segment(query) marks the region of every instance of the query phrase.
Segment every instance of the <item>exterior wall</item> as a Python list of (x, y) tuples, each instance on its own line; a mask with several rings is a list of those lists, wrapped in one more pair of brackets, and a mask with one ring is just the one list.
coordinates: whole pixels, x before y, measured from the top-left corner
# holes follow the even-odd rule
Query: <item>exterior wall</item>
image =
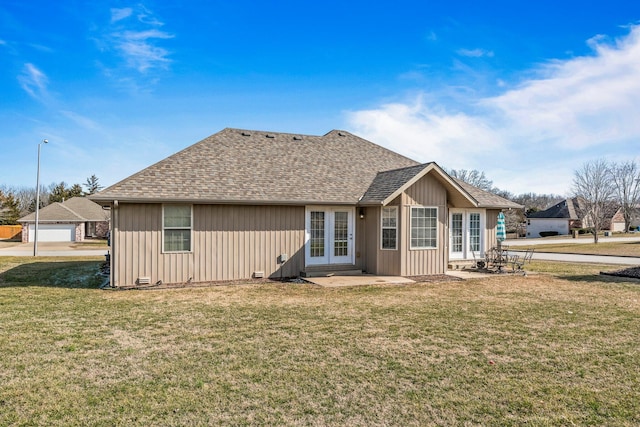
[(107, 221), (99, 221), (101, 222), (96, 222), (96, 237), (99, 238), (106, 238), (109, 230), (109, 222)]
[[(74, 241), (78, 242), (84, 240), (84, 223), (60, 222), (39, 222), (39, 233), (42, 228), (43, 224), (65, 224), (74, 225), (75, 229), (74, 234)], [(28, 223), (24, 222), (22, 228), (21, 236), (21, 240), (24, 244), (30, 242), (29, 238), (30, 230), (35, 230), (35, 223)], [(40, 236), (38, 239), (39, 243), (41, 241)]]
[(484, 232), (484, 242), (485, 242), (483, 250), (482, 255), (484, 255), (488, 249), (497, 246), (497, 220), (500, 210), (486, 210), (486, 224)]
[[(165, 283), (204, 282), (251, 278), (255, 272), (263, 272), (265, 277), (281, 277), (297, 276), (304, 266), (305, 207), (266, 206), (193, 205), (192, 253), (162, 253), (162, 204), (122, 204), (112, 210), (112, 263), (112, 284), (116, 286), (133, 285), (141, 277), (148, 277), (153, 284), (160, 280)], [(282, 265), (278, 264), (278, 257), (283, 254), (288, 254), (288, 260)]]
[(365, 207), (365, 230), (363, 234), (356, 237), (365, 249), (365, 264), (363, 270), (371, 274), (378, 274), (378, 264), (379, 242), (380, 215), (381, 210), (380, 207)]
[(569, 235), (569, 220), (560, 218), (556, 219), (548, 218), (530, 218), (527, 222), (527, 229), (526, 238), (537, 238), (541, 237), (539, 233), (546, 231), (557, 231), (559, 235)]
[[(433, 176), (426, 175), (408, 189), (401, 197), (399, 246), (400, 252), (400, 275), (405, 276), (441, 274), (446, 273), (448, 258), (448, 224), (447, 191)], [(410, 241), (411, 235), (410, 224), (411, 206), (437, 207), (438, 213), (438, 224), (437, 247), (433, 249), (410, 249)]]
[(76, 242), (85, 240), (85, 223), (76, 223), (75, 226), (75, 240)]
[(381, 241), (382, 237), (381, 224), (381, 209), (377, 208), (376, 223), (376, 237), (377, 267), (377, 274), (386, 275), (401, 275), (401, 262), (402, 258), (401, 253), (401, 243), (405, 238), (401, 231), (403, 228), (404, 219), (402, 213), (401, 201), (402, 197), (400, 196), (388, 204), (391, 206), (399, 206), (398, 212), (397, 245), (398, 245), (396, 250), (381, 249)]

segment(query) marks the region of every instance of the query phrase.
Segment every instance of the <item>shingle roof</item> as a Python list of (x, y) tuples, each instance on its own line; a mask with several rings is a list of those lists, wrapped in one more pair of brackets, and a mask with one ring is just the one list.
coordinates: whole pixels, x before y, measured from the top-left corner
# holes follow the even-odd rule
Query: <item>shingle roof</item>
[[(377, 203), (384, 200), (433, 163), (422, 164), (347, 132), (334, 130), (322, 136), (316, 136), (235, 129), (227, 128), (107, 188), (90, 197), (99, 202), (109, 202), (114, 200), (144, 202), (180, 202), (221, 203), (338, 204)], [(473, 196), (478, 207), (521, 208), (519, 205), (461, 182), (453, 180), (437, 166), (451, 187), (470, 201)]]
[(228, 128), (193, 145), (94, 195), (92, 199), (98, 201), (120, 200), (149, 201), (153, 200), (252, 203), (290, 203), (309, 204), (313, 203), (356, 204), (372, 182), (378, 171), (388, 170), (417, 165), (415, 161), (344, 131), (332, 131), (323, 136), (315, 136), (232, 129)]
[[(39, 210), (39, 222), (75, 222), (98, 221), (107, 221), (108, 215), (100, 205), (84, 197), (74, 197), (64, 202), (55, 202), (44, 207)], [(18, 222), (35, 222), (35, 213), (32, 213), (18, 220)]]
[(540, 219), (544, 218), (549, 219), (563, 219), (561, 218), (576, 220), (582, 219), (579, 214), (581, 211), (580, 200), (577, 197), (564, 200), (550, 207), (543, 211), (529, 213), (527, 218), (536, 218)]
[(422, 171), (428, 165), (424, 164), (387, 171), (378, 172), (376, 176), (362, 198), (360, 202), (364, 204), (371, 203), (382, 203), (388, 197)]
[(522, 209), (523, 206), (490, 192), (480, 189), (457, 178), (453, 178), (456, 182), (476, 200), (478, 207), (486, 207), (504, 209)]

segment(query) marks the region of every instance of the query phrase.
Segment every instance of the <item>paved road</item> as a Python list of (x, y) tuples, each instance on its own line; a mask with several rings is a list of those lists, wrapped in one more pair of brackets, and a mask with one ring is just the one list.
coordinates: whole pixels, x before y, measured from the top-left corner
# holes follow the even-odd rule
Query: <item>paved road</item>
[(594, 255), (571, 254), (559, 253), (554, 253), (534, 252), (533, 259), (540, 260), (586, 263), (595, 264), (605, 264), (628, 265), (640, 265), (640, 257), (622, 257), (616, 256)]
[[(99, 249), (81, 248), (73, 248), (71, 243), (45, 242), (39, 242), (38, 247), (38, 256), (105, 256), (108, 252), (108, 247), (103, 247)], [(17, 243), (17, 244), (4, 247), (0, 247), (0, 256), (33, 256), (33, 243)]]
[[(509, 239), (504, 242), (505, 245), (514, 246), (531, 246), (549, 244), (586, 244), (593, 243), (593, 236), (585, 237), (573, 238), (569, 237), (561, 238), (551, 238)], [(640, 234), (636, 237), (617, 237), (613, 236), (609, 237), (599, 237), (599, 243), (612, 242), (640, 242)]]

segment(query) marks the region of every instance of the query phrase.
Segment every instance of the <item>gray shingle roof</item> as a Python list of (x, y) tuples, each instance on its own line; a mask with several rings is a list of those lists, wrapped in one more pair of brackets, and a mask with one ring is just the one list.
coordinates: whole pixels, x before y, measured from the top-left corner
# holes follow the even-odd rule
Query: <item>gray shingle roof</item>
[(344, 131), (332, 131), (323, 136), (315, 136), (232, 129), (227, 128), (177, 153), (94, 195), (92, 199), (98, 201), (121, 200), (150, 201), (187, 201), (253, 203), (277, 203), (308, 204), (312, 203), (355, 204), (365, 192), (379, 171), (417, 165), (415, 161)]
[[(64, 202), (55, 202), (44, 207), (39, 210), (39, 222), (75, 222), (98, 221), (107, 221), (109, 215), (100, 205), (84, 197), (74, 197)], [(35, 222), (35, 213), (32, 213), (18, 220), (20, 222)]]
[(362, 198), (360, 202), (364, 204), (371, 203), (382, 203), (388, 197), (427, 167), (427, 164), (419, 164), (421, 165), (412, 166), (405, 168), (379, 172), (378, 173)]
[(453, 178), (455, 182), (467, 192), (471, 197), (477, 201), (478, 207), (508, 209), (522, 209), (523, 206), (490, 192), (480, 189), (457, 178)]
[[(363, 203), (380, 203), (429, 166), (434, 163), (422, 164), (344, 131), (334, 130), (322, 136), (316, 136), (235, 129), (227, 128), (107, 188), (90, 197), (99, 202), (121, 201), (156, 202), (244, 203), (319, 204), (357, 204), (361, 198)], [(475, 198), (479, 207), (508, 208), (522, 208), (517, 204), (459, 181), (451, 180), (452, 189), (468, 199)], [(449, 181), (450, 177), (438, 167)]]
[(577, 198), (571, 198), (562, 201), (550, 207), (543, 211), (529, 213), (527, 218), (536, 218), (559, 219), (563, 218), (568, 219), (577, 220), (581, 219), (580, 211), (581, 212), (580, 200)]

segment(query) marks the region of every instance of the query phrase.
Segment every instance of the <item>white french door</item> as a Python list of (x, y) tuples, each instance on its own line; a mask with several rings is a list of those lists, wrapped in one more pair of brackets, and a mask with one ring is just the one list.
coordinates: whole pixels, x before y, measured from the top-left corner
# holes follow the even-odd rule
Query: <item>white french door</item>
[(306, 265), (335, 264), (354, 264), (353, 244), (354, 240), (354, 208), (315, 206), (308, 206), (306, 210), (306, 224), (305, 257)]
[(473, 252), (477, 258), (483, 255), (483, 237), (484, 217), (483, 212), (459, 209), (451, 209), (449, 220), (449, 232), (450, 236), (449, 245), (449, 255), (450, 259), (469, 259), (473, 258)]

